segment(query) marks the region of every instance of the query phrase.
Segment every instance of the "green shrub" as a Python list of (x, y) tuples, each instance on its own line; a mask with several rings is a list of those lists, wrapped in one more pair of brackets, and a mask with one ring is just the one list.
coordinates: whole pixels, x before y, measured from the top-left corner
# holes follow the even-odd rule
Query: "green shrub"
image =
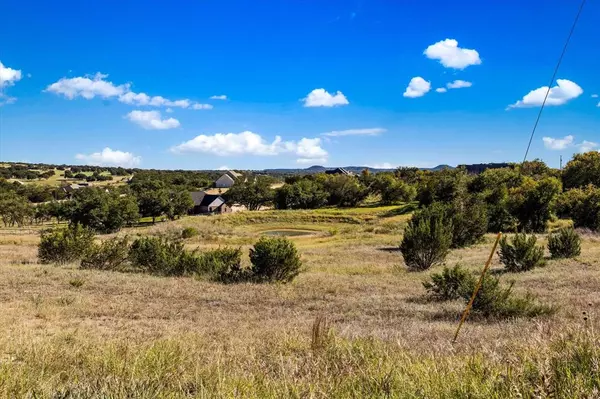
[(132, 244), (129, 250), (129, 259), (133, 267), (141, 271), (159, 275), (172, 276), (179, 276), (194, 273), (202, 268), (202, 260), (195, 251), (191, 252), (185, 250), (183, 243), (156, 237), (142, 237), (135, 240)]
[(181, 237), (184, 239), (186, 239), (199, 235), (199, 231), (196, 228), (192, 227), (187, 227), (182, 230)]
[(121, 238), (116, 237), (103, 241), (100, 245), (96, 244), (93, 244), (81, 261), (81, 267), (87, 269), (112, 270), (117, 270), (128, 260), (129, 242), (129, 238), (126, 236)]
[(41, 232), (41, 239), (38, 248), (38, 257), (41, 263), (47, 264), (52, 263), (62, 264), (75, 261), (84, 257), (87, 252), (93, 244), (94, 237), (94, 233), (90, 230), (78, 224), (74, 224), (65, 229), (54, 229)]
[(524, 233), (520, 234), (515, 234), (510, 243), (505, 235), (500, 242), (500, 249), (499, 253), (501, 262), (505, 265), (506, 270), (510, 272), (520, 272), (530, 270), (536, 267), (544, 266), (545, 262), (543, 255), (543, 247), (536, 245), (537, 240), (534, 235), (528, 236)]
[(552, 233), (548, 237), (548, 247), (552, 258), (573, 258), (579, 256), (581, 252), (581, 238), (573, 228), (562, 228)]
[(232, 248), (226, 247), (208, 251), (201, 254), (201, 265), (198, 274), (203, 275), (208, 275), (212, 280), (224, 283), (233, 283), (245, 281), (250, 279), (250, 273), (247, 269), (243, 269), (241, 265), (241, 258), (242, 252), (240, 248)]
[(461, 265), (457, 264), (453, 268), (445, 267), (441, 273), (435, 273), (431, 275), (431, 281), (424, 282), (423, 285), (433, 299), (442, 301), (453, 300), (461, 298), (466, 285), (467, 289), (473, 286), (474, 277), (468, 270), (464, 269)]
[(481, 240), (487, 231), (488, 227), (488, 218), (486, 204), (481, 200), (474, 196), (467, 197), (455, 200), (449, 210), (450, 214), (448, 216), (452, 221), (453, 230), (452, 237), (452, 248), (463, 248), (475, 244)]
[(447, 208), (440, 203), (435, 203), (414, 214), (404, 232), (404, 236), (400, 248), (406, 264), (410, 269), (419, 270), (425, 270), (436, 264), (440, 264), (444, 261), (452, 243), (452, 233), (453, 229), (452, 222), (447, 216)]
[(255, 281), (260, 282), (280, 282), (284, 283), (292, 281), (300, 272), (302, 264), (300, 257), (294, 243), (284, 237), (264, 237), (263, 235), (250, 251), (250, 258), (252, 265), (251, 272)]
[[(555, 310), (552, 306), (545, 305), (539, 303), (536, 297), (528, 293), (523, 296), (518, 296), (513, 293), (513, 289), (514, 281), (507, 286), (502, 286), (499, 279), (490, 275), (488, 271), (484, 277), (481, 287), (476, 296), (472, 306), (472, 313), (481, 315), (486, 318), (495, 318), (534, 317), (552, 314)], [(465, 303), (469, 302), (473, 292), (477, 283), (477, 279), (467, 280), (461, 289), (461, 295)]]
[[(514, 282), (506, 286), (501, 285), (498, 278), (491, 276), (488, 271), (484, 277), (480, 288), (475, 298), (471, 309), (471, 313), (487, 318), (532, 317), (551, 314), (555, 311), (553, 307), (541, 304), (533, 295), (529, 294), (518, 296), (512, 292)], [(457, 264), (452, 268), (444, 268), (442, 273), (432, 274), (431, 281), (423, 284), (433, 300), (442, 301), (461, 299), (465, 304), (469, 303), (479, 279)]]

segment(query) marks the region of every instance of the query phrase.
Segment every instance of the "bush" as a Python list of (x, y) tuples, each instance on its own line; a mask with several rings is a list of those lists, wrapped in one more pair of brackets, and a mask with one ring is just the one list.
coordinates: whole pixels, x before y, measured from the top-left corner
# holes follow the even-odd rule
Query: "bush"
[[(486, 273), (482, 282), (481, 287), (477, 294), (473, 303), (472, 312), (487, 318), (533, 317), (552, 314), (555, 310), (552, 306), (544, 305), (539, 303), (534, 295), (528, 293), (523, 296), (518, 296), (514, 295), (513, 290), (514, 281), (507, 286), (502, 286), (498, 278)], [(461, 295), (465, 303), (468, 303), (475, 288), (476, 279), (472, 279), (463, 285)]]
[(452, 243), (452, 233), (453, 229), (452, 222), (447, 216), (447, 208), (441, 204), (437, 203), (425, 208), (414, 214), (404, 232), (404, 236), (400, 248), (406, 264), (410, 269), (419, 270), (425, 270), (436, 264), (440, 264), (444, 261), (447, 254)]
[(460, 299), (462, 296), (464, 290), (473, 287), (474, 281), (475, 280), (472, 274), (458, 264), (452, 268), (444, 267), (444, 270), (440, 273), (435, 273), (431, 275), (431, 281), (424, 282), (423, 286), (434, 299), (442, 301)]
[(195, 251), (191, 252), (185, 250), (183, 244), (166, 239), (154, 237), (141, 237), (134, 241), (129, 250), (129, 259), (133, 267), (137, 268), (142, 271), (154, 274), (168, 276), (179, 276), (194, 273), (201, 269), (202, 265), (202, 261)]
[(41, 240), (38, 246), (38, 255), (40, 262), (45, 264), (52, 263), (62, 264), (75, 261), (84, 257), (93, 244), (94, 235), (92, 231), (78, 224), (74, 224), (65, 229), (56, 229), (43, 231), (41, 234)]
[(241, 258), (242, 252), (240, 248), (220, 248), (203, 253), (201, 257), (202, 261), (202, 265), (199, 273), (209, 274), (212, 280), (224, 283), (235, 283), (252, 280), (252, 275), (251, 270), (242, 268), (241, 263)]
[(117, 270), (128, 260), (129, 242), (129, 238), (127, 236), (120, 238), (116, 237), (104, 241), (99, 245), (93, 244), (81, 261), (81, 267), (87, 269), (113, 270)]
[[(502, 286), (498, 278), (491, 276), (488, 271), (484, 277), (480, 288), (475, 298), (471, 309), (472, 313), (488, 318), (532, 317), (554, 313), (555, 308), (540, 304), (534, 296), (530, 294), (523, 296), (515, 296), (513, 292), (513, 282), (507, 286)], [(433, 300), (442, 301), (461, 299), (467, 305), (470, 300), (479, 279), (458, 264), (452, 268), (444, 268), (442, 273), (433, 274), (430, 281), (423, 284)]]
[(573, 258), (579, 256), (581, 252), (581, 238), (573, 228), (562, 228), (548, 236), (548, 247), (552, 258)]
[(255, 281), (260, 282), (280, 282), (284, 283), (292, 281), (299, 273), (302, 265), (300, 257), (294, 243), (284, 237), (273, 237), (271, 238), (262, 236), (250, 251), (250, 258), (252, 265), (251, 272)]
[(186, 239), (199, 235), (199, 231), (196, 228), (192, 227), (187, 227), (182, 230), (181, 237), (184, 239)]
[(505, 265), (506, 270), (510, 272), (520, 272), (530, 270), (536, 267), (544, 266), (545, 262), (543, 258), (543, 247), (536, 245), (537, 240), (534, 235), (528, 236), (524, 233), (515, 235), (510, 243), (505, 235), (500, 242), (500, 249), (499, 253), (501, 262)]

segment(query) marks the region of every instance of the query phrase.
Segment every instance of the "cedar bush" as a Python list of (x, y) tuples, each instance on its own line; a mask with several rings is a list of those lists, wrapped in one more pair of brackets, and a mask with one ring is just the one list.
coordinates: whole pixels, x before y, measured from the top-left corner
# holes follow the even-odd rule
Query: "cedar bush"
[[(513, 281), (507, 286), (501, 285), (500, 280), (496, 277), (491, 276), (488, 271), (484, 276), (481, 286), (473, 302), (472, 313), (487, 318), (493, 318), (534, 317), (552, 314), (556, 309), (551, 306), (540, 304), (536, 297), (530, 294), (520, 296), (513, 294)], [(445, 267), (441, 273), (431, 274), (431, 280), (423, 284), (432, 299), (438, 301), (443, 301), (461, 299), (465, 304), (469, 302), (478, 280), (474, 275), (459, 265), (450, 268)]]
[(250, 258), (252, 265), (251, 271), (254, 281), (259, 282), (277, 282), (286, 283), (292, 281), (300, 272), (302, 264), (300, 257), (294, 243), (284, 237), (264, 237), (263, 235), (250, 251)]
[(38, 257), (41, 263), (46, 264), (52, 263), (61, 264), (72, 262), (82, 258), (93, 245), (94, 235), (93, 231), (78, 224), (73, 224), (65, 229), (60, 228), (43, 231), (41, 234), (41, 239), (38, 248)]
[(93, 244), (82, 259), (81, 262), (81, 267), (85, 269), (114, 270), (120, 269), (128, 260), (129, 244), (129, 238), (126, 236), (121, 238), (116, 237), (103, 241), (100, 245), (96, 244)]
[(548, 237), (548, 247), (552, 258), (573, 258), (579, 256), (581, 252), (581, 239), (577, 232), (572, 228), (562, 228), (552, 233)]
[(536, 245), (537, 239), (534, 235), (528, 236), (524, 233), (521, 234), (517, 233), (510, 242), (505, 235), (500, 242), (500, 247), (499, 256), (507, 271), (512, 272), (519, 272), (531, 270), (535, 267), (540, 267), (545, 265), (545, 261), (543, 257), (544, 248)]
[(432, 280), (423, 283), (424, 287), (433, 299), (442, 301), (453, 300), (461, 298), (466, 285), (468, 288), (473, 286), (472, 280), (475, 279), (472, 273), (465, 269), (460, 264), (456, 264), (453, 268), (445, 267), (441, 273), (435, 273), (430, 276)]
[(183, 243), (156, 237), (142, 237), (135, 240), (132, 244), (129, 250), (129, 259), (133, 267), (147, 273), (168, 276), (179, 276), (193, 273), (201, 269), (202, 262), (196, 251), (185, 251)]
[(432, 266), (444, 262), (452, 242), (452, 234), (453, 228), (452, 221), (447, 216), (447, 207), (439, 203), (435, 203), (414, 214), (404, 232), (403, 239), (401, 243), (400, 248), (406, 264), (410, 269), (417, 270), (424, 270), (428, 269)]
[[(477, 294), (473, 303), (472, 310), (473, 314), (478, 314), (486, 318), (497, 318), (502, 319), (520, 317), (532, 317), (549, 315), (555, 312), (555, 308), (552, 306), (541, 304), (533, 294), (528, 293), (522, 296), (515, 295), (513, 291), (514, 282), (510, 282), (508, 286), (501, 285), (499, 278), (492, 276), (488, 272), (484, 276), (481, 287)], [(466, 280), (461, 291), (463, 302), (468, 303), (474, 290), (477, 279)]]
[(209, 276), (214, 281), (225, 283), (235, 283), (250, 280), (250, 274), (248, 270), (242, 268), (241, 263), (242, 252), (240, 248), (232, 248), (226, 247), (208, 251), (201, 254), (201, 264), (197, 274), (201, 275), (204, 274)]

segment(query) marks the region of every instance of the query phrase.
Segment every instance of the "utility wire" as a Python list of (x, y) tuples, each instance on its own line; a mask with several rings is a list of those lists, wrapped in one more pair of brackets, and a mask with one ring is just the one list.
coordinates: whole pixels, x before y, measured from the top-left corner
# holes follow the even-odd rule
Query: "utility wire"
[(534, 136), (542, 114), (544, 108), (548, 98), (552, 85), (554, 82), (560, 66), (572, 36), (581, 14), (584, 6), (587, 0), (582, 0), (577, 14), (569, 33), (565, 43), (561, 54), (556, 65), (555, 69), (547, 89), (545, 97), (541, 106), (534, 125), (531, 134), (527, 148), (523, 159), (523, 163), (526, 161)]

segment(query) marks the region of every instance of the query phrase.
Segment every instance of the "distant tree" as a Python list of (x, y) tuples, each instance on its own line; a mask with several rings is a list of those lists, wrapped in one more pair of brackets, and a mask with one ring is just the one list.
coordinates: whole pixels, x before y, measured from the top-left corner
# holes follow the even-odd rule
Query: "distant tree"
[(143, 181), (138, 181), (131, 185), (131, 190), (134, 192), (138, 202), (139, 211), (142, 217), (152, 217), (153, 223), (155, 223), (156, 218), (166, 213), (169, 201), (169, 193), (162, 181), (145, 180)]
[(275, 196), (275, 206), (279, 209), (315, 209), (324, 206), (327, 202), (328, 195), (320, 184), (312, 180), (306, 179), (302, 179), (290, 184), (286, 184), (277, 190)]
[(522, 175), (529, 176), (535, 179), (535, 180), (539, 180), (545, 177), (549, 177), (555, 175), (551, 168), (549, 168), (542, 160), (536, 159), (532, 161), (526, 161), (516, 167), (520, 171)]
[(170, 220), (174, 220), (178, 218), (187, 214), (190, 209), (194, 207), (194, 203), (189, 192), (187, 191), (171, 190), (169, 193), (168, 203), (166, 207), (166, 215)]
[(64, 216), (73, 224), (80, 224), (101, 233), (111, 233), (120, 230), (124, 225), (132, 223), (138, 219), (137, 205), (134, 198), (128, 196), (122, 197), (115, 193), (107, 193), (103, 190), (94, 188), (85, 188), (76, 191), (72, 200), (65, 203)]
[(418, 186), (417, 195), (417, 199), (422, 206), (427, 206), (435, 202), (449, 203), (459, 196), (464, 194), (467, 190), (468, 178), (465, 170), (459, 169), (450, 170), (445, 168), (444, 170), (433, 172), (423, 176)]
[(274, 190), (270, 187), (274, 179), (261, 176), (259, 176), (254, 179), (242, 182), (237, 182), (231, 187), (227, 193), (227, 197), (229, 198), (229, 202), (238, 203), (245, 206), (250, 211), (258, 210), (262, 207), (272, 202), (274, 198)]
[(511, 213), (518, 220), (518, 227), (520, 231), (537, 233), (544, 232), (551, 217), (554, 203), (561, 190), (561, 183), (557, 178), (549, 177), (536, 181), (529, 177), (526, 177), (522, 185), (509, 191), (509, 201), (508, 206)]
[(72, 171), (67, 169), (67, 170), (64, 171), (64, 177), (67, 178), (72, 178), (73, 176), (73, 175)]
[(416, 189), (402, 180), (397, 178), (392, 173), (379, 173), (374, 178), (371, 187), (374, 192), (381, 195), (382, 202), (385, 204), (390, 204), (398, 201), (402, 201), (406, 202), (411, 201), (416, 197)]
[(323, 185), (324, 189), (328, 194), (328, 204), (343, 207), (351, 207), (356, 206), (366, 198), (369, 193), (367, 189), (356, 177), (347, 175), (328, 175), (322, 174), (319, 178)]
[(33, 210), (31, 204), (24, 198), (12, 192), (0, 194), (0, 216), (5, 226), (9, 227), (18, 226), (23, 226), (29, 217), (33, 216)]
[(82, 180), (86, 180), (88, 176), (86, 174), (82, 173), (78, 173), (74, 175), (74, 178)]
[(600, 188), (590, 185), (582, 189), (572, 189), (562, 194), (559, 199), (560, 209), (561, 216), (570, 217), (573, 221), (575, 227), (586, 228), (596, 231), (600, 231)]
[(571, 161), (568, 162), (564, 168), (562, 178), (565, 189), (576, 188), (583, 188), (590, 184), (600, 187), (600, 152), (596, 151), (592, 151), (581, 154), (576, 154)]
[(398, 178), (409, 184), (413, 184), (417, 183), (420, 179), (422, 172), (418, 168), (414, 167), (399, 167), (394, 173), (396, 176)]

